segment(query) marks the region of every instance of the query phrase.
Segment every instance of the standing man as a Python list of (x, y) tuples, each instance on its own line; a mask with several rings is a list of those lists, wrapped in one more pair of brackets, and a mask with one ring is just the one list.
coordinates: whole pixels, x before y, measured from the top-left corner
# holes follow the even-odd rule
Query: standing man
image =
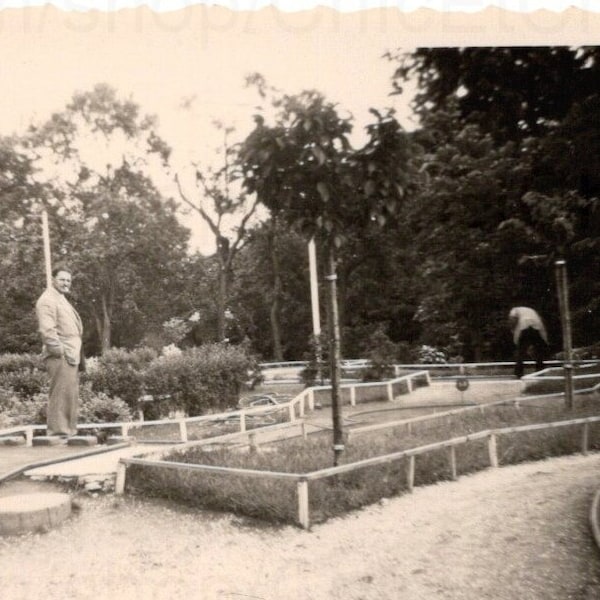
[(548, 339), (546, 330), (543, 322), (540, 316), (534, 309), (528, 307), (521, 306), (512, 308), (509, 314), (510, 325), (513, 332), (513, 339), (517, 349), (516, 353), (515, 374), (517, 378), (522, 378), (524, 371), (524, 359), (529, 348), (533, 348), (533, 355), (536, 362), (536, 370), (542, 371), (544, 358), (548, 348)]
[(82, 339), (83, 328), (79, 315), (64, 295), (70, 292), (72, 279), (70, 270), (62, 265), (52, 270), (52, 286), (44, 291), (36, 303), (36, 313), (43, 344), (43, 355), (50, 378), (49, 400), (47, 414), (47, 435), (71, 436), (76, 434), (79, 403), (79, 367), (81, 359)]

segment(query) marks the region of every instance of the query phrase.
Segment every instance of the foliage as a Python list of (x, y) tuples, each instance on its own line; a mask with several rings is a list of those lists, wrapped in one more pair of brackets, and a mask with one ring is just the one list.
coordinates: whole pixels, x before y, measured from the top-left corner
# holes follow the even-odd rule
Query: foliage
[[(281, 360), (294, 360), (306, 353), (310, 330), (311, 319), (310, 308), (310, 286), (306, 243), (299, 234), (283, 227), (278, 227), (276, 234), (272, 237), (269, 222), (253, 230), (245, 247), (238, 255), (235, 262), (236, 277), (232, 281), (230, 298), (232, 311), (238, 317), (241, 329), (250, 340), (254, 351), (265, 358), (274, 359), (276, 345), (273, 334), (273, 312), (277, 310), (277, 325), (280, 331)], [(278, 302), (274, 302), (276, 294)]]
[(0, 426), (5, 427), (10, 427), (20, 425), (45, 424), (46, 420), (48, 398), (46, 393), (37, 393), (31, 397), (25, 398), (12, 392), (0, 387)]
[(0, 355), (0, 389), (11, 390), (20, 396), (30, 397), (47, 390), (48, 382), (48, 378), (44, 362), (39, 354), (8, 354)]
[(362, 377), (363, 381), (381, 381), (393, 377), (394, 373), (394, 367), (397, 351), (396, 345), (391, 341), (381, 326), (376, 328), (366, 341), (363, 354), (365, 358), (369, 361), (369, 367), (362, 372)]
[(572, 106), (598, 91), (599, 51), (597, 47), (516, 47), (419, 48), (410, 54), (400, 51), (386, 55), (399, 64), (392, 78), (396, 93), (402, 93), (402, 82), (416, 76), (419, 88), (415, 101), (417, 111), (439, 110), (449, 97), (457, 97), (462, 117), (487, 129), (500, 139), (515, 139), (542, 134), (564, 118)]
[(239, 397), (239, 393), (247, 377), (255, 362), (243, 347), (224, 344), (208, 344), (197, 348), (186, 349), (181, 355), (160, 356), (149, 364), (144, 376), (144, 380), (146, 392), (154, 396), (171, 396), (173, 406), (185, 411), (190, 416), (236, 407)]
[(443, 352), (433, 347), (427, 345), (423, 345), (419, 348), (418, 355), (418, 362), (422, 364), (427, 364), (446, 363), (447, 360)]
[(133, 420), (131, 408), (120, 398), (112, 397), (103, 392), (94, 392), (90, 384), (80, 386), (80, 404), (78, 421), (84, 423), (100, 423), (129, 422)]
[(135, 410), (139, 397), (145, 394), (145, 371), (151, 363), (157, 356), (157, 352), (150, 348), (140, 348), (129, 351), (122, 349), (114, 348), (100, 356), (97, 367), (84, 375), (84, 381), (89, 382), (91, 390), (98, 394), (104, 393), (110, 397), (119, 398), (125, 402), (131, 410)]

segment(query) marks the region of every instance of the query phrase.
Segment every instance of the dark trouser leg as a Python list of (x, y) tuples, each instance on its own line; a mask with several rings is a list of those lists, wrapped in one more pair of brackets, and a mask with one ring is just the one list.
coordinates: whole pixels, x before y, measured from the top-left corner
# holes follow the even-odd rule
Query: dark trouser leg
[(525, 354), (527, 349), (527, 345), (523, 341), (521, 336), (517, 344), (516, 356), (515, 367), (515, 376), (520, 379), (524, 373), (524, 362)]
[(547, 348), (547, 345), (538, 330), (530, 327), (521, 332), (517, 346), (517, 356), (515, 368), (515, 373), (518, 378), (522, 377), (524, 370), (523, 364), (528, 348), (533, 348), (533, 352), (536, 363), (536, 370), (539, 371), (544, 368), (544, 360)]
[(64, 358), (47, 358), (47, 367), (50, 377), (50, 385), (47, 415), (47, 425), (48, 435), (74, 435), (77, 431), (77, 419), (79, 404), (78, 386), (79, 382), (78, 368), (68, 364)]

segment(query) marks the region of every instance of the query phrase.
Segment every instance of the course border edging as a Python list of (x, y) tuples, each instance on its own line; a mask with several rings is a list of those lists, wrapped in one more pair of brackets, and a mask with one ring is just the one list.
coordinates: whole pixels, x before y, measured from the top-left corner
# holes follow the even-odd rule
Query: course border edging
[(592, 531), (596, 546), (600, 549), (600, 505), (600, 486), (596, 491), (591, 505), (590, 512), (590, 523)]

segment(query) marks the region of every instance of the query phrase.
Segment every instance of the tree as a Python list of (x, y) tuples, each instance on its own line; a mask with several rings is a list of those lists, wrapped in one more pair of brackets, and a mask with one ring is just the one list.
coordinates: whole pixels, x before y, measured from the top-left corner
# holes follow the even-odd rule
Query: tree
[(34, 180), (35, 170), (31, 160), (24, 154), (18, 151), (19, 140), (14, 138), (0, 138), (0, 278), (3, 282), (0, 291), (0, 336), (3, 352), (31, 352), (39, 346), (39, 339), (33, 306), (36, 298), (44, 287), (45, 277), (43, 268), (44, 264), (41, 231), (40, 203), (49, 193), (47, 187)]
[[(251, 199), (241, 190), (235, 191), (235, 173), (232, 169), (232, 163), (235, 159), (237, 148), (229, 144), (228, 137), (234, 130), (217, 123), (217, 127), (223, 131), (223, 165), (216, 170), (209, 167), (204, 173), (199, 165), (195, 165), (195, 181), (198, 192), (197, 200), (192, 199), (185, 191), (178, 175), (175, 178), (181, 200), (190, 208), (196, 212), (209, 227), (216, 240), (216, 256), (218, 268), (217, 313), (218, 337), (220, 341), (226, 339), (226, 312), (229, 296), (229, 290), (233, 274), (232, 270), (235, 257), (245, 243), (248, 225), (256, 209), (256, 199)], [(239, 217), (239, 223), (230, 238), (225, 231), (225, 220), (232, 217)], [(206, 200), (210, 202), (210, 206), (205, 205)]]
[(519, 140), (532, 135), (536, 136), (544, 134), (565, 118), (572, 106), (600, 90), (600, 49), (595, 47), (463, 47), (459, 48), (419, 48), (410, 54), (400, 51), (386, 54), (388, 58), (399, 64), (393, 76), (392, 84), (396, 93), (402, 93), (402, 83), (416, 76), (419, 88), (413, 104), (419, 113), (437, 110), (444, 107), (446, 101), (451, 98), (457, 99), (461, 117), (470, 122), (478, 124), (484, 131), (490, 132), (497, 141)]
[(130, 347), (143, 337), (145, 329), (165, 320), (177, 306), (173, 301), (181, 284), (178, 266), (185, 257), (189, 232), (178, 224), (175, 214), (175, 205), (162, 197), (149, 175), (166, 167), (170, 149), (156, 133), (156, 118), (140, 114), (140, 106), (129, 100), (120, 100), (113, 88), (99, 84), (90, 92), (77, 93), (64, 111), (55, 114), (40, 126), (33, 126), (21, 144), (38, 170), (37, 178), (52, 184), (53, 195), (44, 202), (50, 209), (51, 240), (55, 259), (67, 259), (77, 271), (74, 292), (81, 303), (80, 312), (94, 325), (85, 329), (97, 332), (97, 339), (86, 338), (88, 347), (105, 351), (115, 342)]
[(236, 258), (235, 275), (231, 291), (231, 304), (233, 312), (239, 317), (242, 328), (251, 340), (254, 350), (266, 359), (285, 360), (296, 360), (304, 355), (311, 335), (310, 294), (306, 241), (282, 222), (275, 224), (269, 218), (251, 232), (248, 242)]
[(343, 450), (343, 437), (339, 401), (340, 369), (340, 338), (337, 296), (336, 250), (343, 244), (346, 231), (364, 227), (373, 222), (383, 225), (395, 212), (405, 193), (410, 155), (408, 139), (393, 116), (374, 113), (378, 120), (368, 128), (370, 139), (363, 149), (354, 150), (348, 139), (352, 126), (350, 119), (340, 117), (335, 106), (315, 91), (305, 91), (296, 96), (281, 96), (273, 103), (278, 110), (275, 124), (269, 127), (261, 114), (256, 119), (256, 127), (243, 143), (240, 158), (246, 188), (268, 207), (274, 217), (281, 218), (299, 230), (309, 239), (313, 237), (324, 246), (327, 259), (329, 297), (328, 308), (332, 394), (334, 461), (336, 465)]

